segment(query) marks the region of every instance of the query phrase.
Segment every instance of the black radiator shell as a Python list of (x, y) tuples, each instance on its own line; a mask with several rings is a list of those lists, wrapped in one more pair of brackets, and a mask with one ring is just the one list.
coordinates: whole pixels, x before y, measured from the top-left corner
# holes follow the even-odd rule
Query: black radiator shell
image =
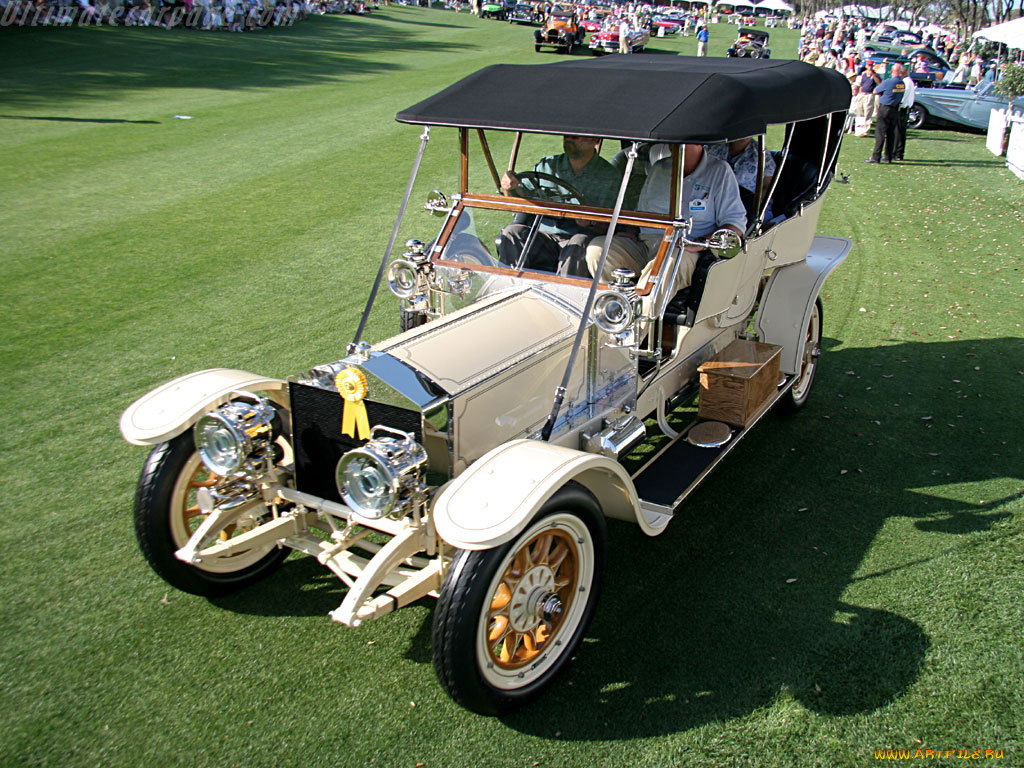
[[(290, 389), (293, 436), (292, 443), (295, 459), (295, 481), (298, 490), (338, 502), (342, 501), (335, 479), (336, 466), (342, 455), (366, 442), (341, 434), (341, 429), (344, 401), (338, 392), (298, 383), (291, 382)], [(381, 425), (411, 433), (416, 441), (422, 443), (422, 417), (421, 412), (370, 401), (364, 401), (370, 426)]]

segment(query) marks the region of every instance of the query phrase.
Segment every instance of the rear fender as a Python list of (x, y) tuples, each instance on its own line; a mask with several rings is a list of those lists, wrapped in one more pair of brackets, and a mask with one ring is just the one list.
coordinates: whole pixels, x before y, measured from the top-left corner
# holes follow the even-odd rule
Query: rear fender
[(641, 510), (637, 495), (629, 476), (619, 463), (609, 458), (535, 440), (515, 440), (497, 447), (479, 459), (441, 492), (433, 507), (433, 520), (438, 535), (447, 542), (461, 549), (480, 550), (493, 548), (511, 540), (524, 530), (544, 503), (568, 482), (575, 482), (587, 488), (595, 496), (605, 516), (635, 522), (649, 535), (660, 533), (662, 529), (649, 523)]
[(286, 382), (280, 379), (263, 377), (246, 371), (220, 368), (191, 373), (167, 383), (141, 397), (126, 409), (120, 420), (120, 430), (125, 440), (136, 445), (152, 445), (164, 442), (180, 434), (193, 425), (202, 414), (228, 401), (234, 392), (243, 391), (251, 392), (264, 391), (278, 404), (287, 407)]
[(784, 374), (795, 374), (799, 372), (803, 356), (807, 325), (812, 309), (826, 278), (846, 257), (852, 246), (850, 239), (818, 235), (814, 237), (806, 259), (777, 269), (772, 274), (763, 294), (757, 320), (757, 328), (762, 342), (781, 346), (780, 371)]

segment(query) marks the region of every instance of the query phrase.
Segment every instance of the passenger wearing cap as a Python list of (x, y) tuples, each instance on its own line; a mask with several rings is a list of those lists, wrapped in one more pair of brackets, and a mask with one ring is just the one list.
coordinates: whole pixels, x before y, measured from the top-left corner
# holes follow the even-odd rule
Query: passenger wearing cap
[[(746, 214), (735, 175), (727, 162), (710, 157), (701, 144), (684, 144), (682, 148), (683, 193), (682, 191), (683, 217), (690, 219), (689, 239), (701, 239), (724, 227), (742, 236), (746, 228)], [(625, 267), (641, 277), (651, 263), (665, 234), (663, 229), (641, 228), (638, 233), (617, 233), (612, 239), (601, 280), (610, 281), (613, 270)], [(650, 151), (650, 168), (641, 191), (637, 207), (639, 211), (668, 214), (671, 196), (672, 170), (671, 148), (666, 144), (655, 144)], [(701, 247), (686, 245), (677, 277), (676, 290), (690, 284)], [(597, 237), (587, 246), (586, 259), (591, 276), (599, 264), (605, 237)]]

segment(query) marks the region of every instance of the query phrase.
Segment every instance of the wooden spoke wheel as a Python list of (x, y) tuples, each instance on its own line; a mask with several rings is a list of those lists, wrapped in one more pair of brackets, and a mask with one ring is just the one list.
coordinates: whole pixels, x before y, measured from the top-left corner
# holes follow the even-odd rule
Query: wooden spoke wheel
[[(266, 576), (280, 564), (289, 552), (274, 545), (257, 547), (195, 564), (186, 563), (177, 559), (174, 553), (185, 545), (204, 519), (195, 497), (200, 488), (211, 488), (220, 483), (221, 478), (209, 472), (199, 459), (190, 430), (155, 447), (148, 457), (137, 487), (134, 512), (135, 530), (142, 552), (153, 569), (172, 586), (191, 593), (210, 596), (238, 589)], [(254, 528), (258, 520), (250, 515), (241, 522), (227, 526), (219, 534), (222, 541)]]
[(810, 393), (821, 352), (822, 318), (823, 314), (820, 298), (815, 301), (807, 325), (800, 371), (796, 382), (790, 390), (789, 397), (784, 400), (789, 411), (794, 412), (803, 407)]
[(440, 681), (454, 699), (471, 710), (486, 714), (498, 714), (524, 705), (542, 692), (571, 658), (582, 639), (596, 605), (601, 579), (605, 542), (604, 519), (593, 497), (583, 488), (569, 484), (545, 504), (529, 526), (512, 541), (492, 550), (459, 552), (449, 570), (434, 621), (434, 662)]

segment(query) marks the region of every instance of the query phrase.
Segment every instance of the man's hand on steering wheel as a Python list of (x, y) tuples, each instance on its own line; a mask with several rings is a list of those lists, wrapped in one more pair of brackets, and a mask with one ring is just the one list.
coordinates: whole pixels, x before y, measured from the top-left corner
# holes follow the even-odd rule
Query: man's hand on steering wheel
[(553, 175), (535, 171), (529, 171), (516, 174), (508, 171), (501, 179), (503, 192), (506, 191), (506, 180), (510, 183), (514, 180), (518, 179), (518, 184), (509, 188), (516, 190), (516, 194), (525, 198), (549, 202), (558, 202), (576, 205), (582, 204), (582, 194), (569, 183)]
[(507, 196), (519, 188), (521, 182), (518, 176), (511, 171), (507, 171), (501, 178), (500, 183), (502, 193)]

